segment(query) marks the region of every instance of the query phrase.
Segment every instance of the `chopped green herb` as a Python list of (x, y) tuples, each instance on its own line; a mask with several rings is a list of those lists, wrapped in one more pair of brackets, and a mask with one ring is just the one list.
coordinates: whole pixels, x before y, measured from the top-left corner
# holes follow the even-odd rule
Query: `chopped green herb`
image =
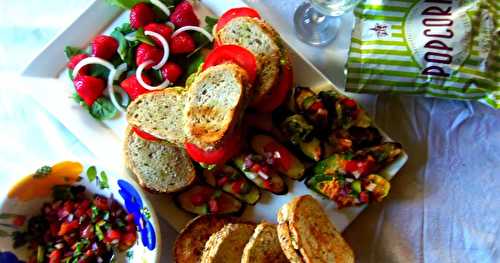
[(99, 225), (96, 224), (95, 226), (95, 230), (96, 236), (97, 236), (99, 241), (102, 241), (104, 239), (104, 235)]
[(146, 219), (150, 219), (151, 218), (151, 214), (150, 210), (146, 207), (144, 207), (141, 212), (145, 217)]
[(41, 168), (37, 169), (34, 175), (32, 176), (35, 178), (41, 178), (45, 177), (51, 173), (52, 169), (52, 167), (48, 166), (42, 166)]
[(87, 177), (89, 181), (89, 182), (93, 182), (96, 179), (97, 175), (96, 167), (94, 166), (92, 166), (88, 168), (86, 172)]
[(105, 171), (101, 171), (99, 178), (99, 185), (100, 189), (105, 189), (109, 188), (108, 178), (107, 175)]

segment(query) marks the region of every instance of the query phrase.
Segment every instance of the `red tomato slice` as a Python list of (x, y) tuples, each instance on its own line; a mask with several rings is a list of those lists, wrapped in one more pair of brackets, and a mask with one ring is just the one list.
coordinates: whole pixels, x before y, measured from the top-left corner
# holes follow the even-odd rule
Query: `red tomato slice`
[(251, 52), (244, 48), (236, 45), (223, 45), (217, 47), (207, 55), (203, 65), (203, 70), (213, 66), (228, 62), (233, 63), (245, 69), (248, 75), (250, 85), (253, 84), (255, 80), (257, 72), (257, 64), (255, 56)]
[(290, 64), (282, 65), (281, 69), (279, 83), (274, 87), (266, 94), (265, 94), (263, 98), (256, 102), (252, 102), (252, 108), (260, 112), (271, 112), (274, 110), (284, 102), (290, 89), (292, 88), (293, 82), (293, 72)]
[(132, 127), (133, 132), (134, 132), (140, 137), (143, 139), (151, 141), (160, 141), (160, 139), (148, 133), (143, 131), (136, 127)]
[(195, 161), (200, 163), (209, 164), (222, 164), (226, 162), (237, 154), (238, 154), (241, 146), (241, 136), (240, 132), (236, 132), (224, 141), (222, 145), (215, 149), (209, 151), (205, 151), (201, 149), (195, 145), (190, 143), (185, 142), (185, 148), (190, 157)]
[(218, 31), (219, 30), (230, 21), (235, 18), (244, 16), (246, 17), (250, 17), (261, 18), (258, 12), (254, 9), (246, 7), (241, 7), (239, 8), (234, 8), (227, 11), (220, 17), (216, 25), (216, 30)]

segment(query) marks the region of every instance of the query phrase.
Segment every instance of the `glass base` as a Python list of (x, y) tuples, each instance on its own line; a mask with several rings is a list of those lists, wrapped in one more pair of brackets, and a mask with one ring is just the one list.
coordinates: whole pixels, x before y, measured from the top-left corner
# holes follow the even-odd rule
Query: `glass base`
[(315, 46), (323, 46), (328, 44), (334, 40), (341, 24), (341, 18), (337, 16), (326, 16), (316, 11), (309, 2), (305, 2), (296, 9), (294, 16), (294, 20), (295, 30), (299, 38), (306, 43)]

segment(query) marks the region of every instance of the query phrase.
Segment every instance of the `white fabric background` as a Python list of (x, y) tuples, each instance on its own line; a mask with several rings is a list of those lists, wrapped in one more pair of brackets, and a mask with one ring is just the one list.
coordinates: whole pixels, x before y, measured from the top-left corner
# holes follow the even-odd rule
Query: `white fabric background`
[[(393, 138), (404, 145), (410, 157), (408, 163), (393, 181), (393, 187), (389, 196), (383, 203), (371, 205), (343, 234), (356, 252), (358, 262), (500, 262), (500, 133), (500, 112), (477, 103), (473, 103), (404, 96), (367, 96), (365, 106), (371, 109), (379, 126)], [(9, 175), (26, 173), (27, 169), (53, 160), (92, 155), (85, 147), (55, 119), (22, 91), (23, 81), (0, 77), (0, 182), (3, 187), (9, 182), (2, 182), (1, 178)], [(71, 22), (88, 3), (84, 0), (26, 0), (14, 1), (0, 0), (0, 70), (4, 72), (17, 72), (58, 32)], [(293, 35), (292, 12), (300, 4), (299, 0), (272, 0), (262, 1), (252, 0), (247, 2), (258, 9), (290, 42), (319, 68), (336, 86), (343, 87), (344, 77), (343, 68), (349, 40), (351, 16), (344, 17), (342, 30), (337, 40), (326, 48), (313, 48), (302, 43)], [(165, 237), (163, 262), (171, 262), (171, 245), (177, 234), (164, 222), (161, 229)]]

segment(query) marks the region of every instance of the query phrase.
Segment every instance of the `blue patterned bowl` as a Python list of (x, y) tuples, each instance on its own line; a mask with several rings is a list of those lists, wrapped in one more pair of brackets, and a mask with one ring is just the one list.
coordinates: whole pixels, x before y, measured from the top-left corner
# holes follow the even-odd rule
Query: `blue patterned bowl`
[(134, 181), (125, 176), (121, 176), (109, 170), (102, 170), (98, 167), (82, 164), (78, 162), (61, 162), (50, 167), (46, 166), (31, 175), (23, 177), (11, 187), (9, 193), (2, 193), (0, 197), (0, 263), (26, 262), (30, 254), (25, 246), (14, 250), (13, 245), (12, 232), (24, 229), (15, 219), (28, 218), (40, 213), (40, 209), (45, 202), (50, 202), (52, 198), (52, 188), (56, 185), (84, 185), (89, 194), (97, 194), (108, 197), (112, 197), (125, 208), (128, 213), (134, 214), (134, 219), (138, 229), (138, 237), (135, 245), (125, 252), (119, 254), (116, 262), (160, 262), (161, 238), (159, 223), (151, 204), (142, 190)]

